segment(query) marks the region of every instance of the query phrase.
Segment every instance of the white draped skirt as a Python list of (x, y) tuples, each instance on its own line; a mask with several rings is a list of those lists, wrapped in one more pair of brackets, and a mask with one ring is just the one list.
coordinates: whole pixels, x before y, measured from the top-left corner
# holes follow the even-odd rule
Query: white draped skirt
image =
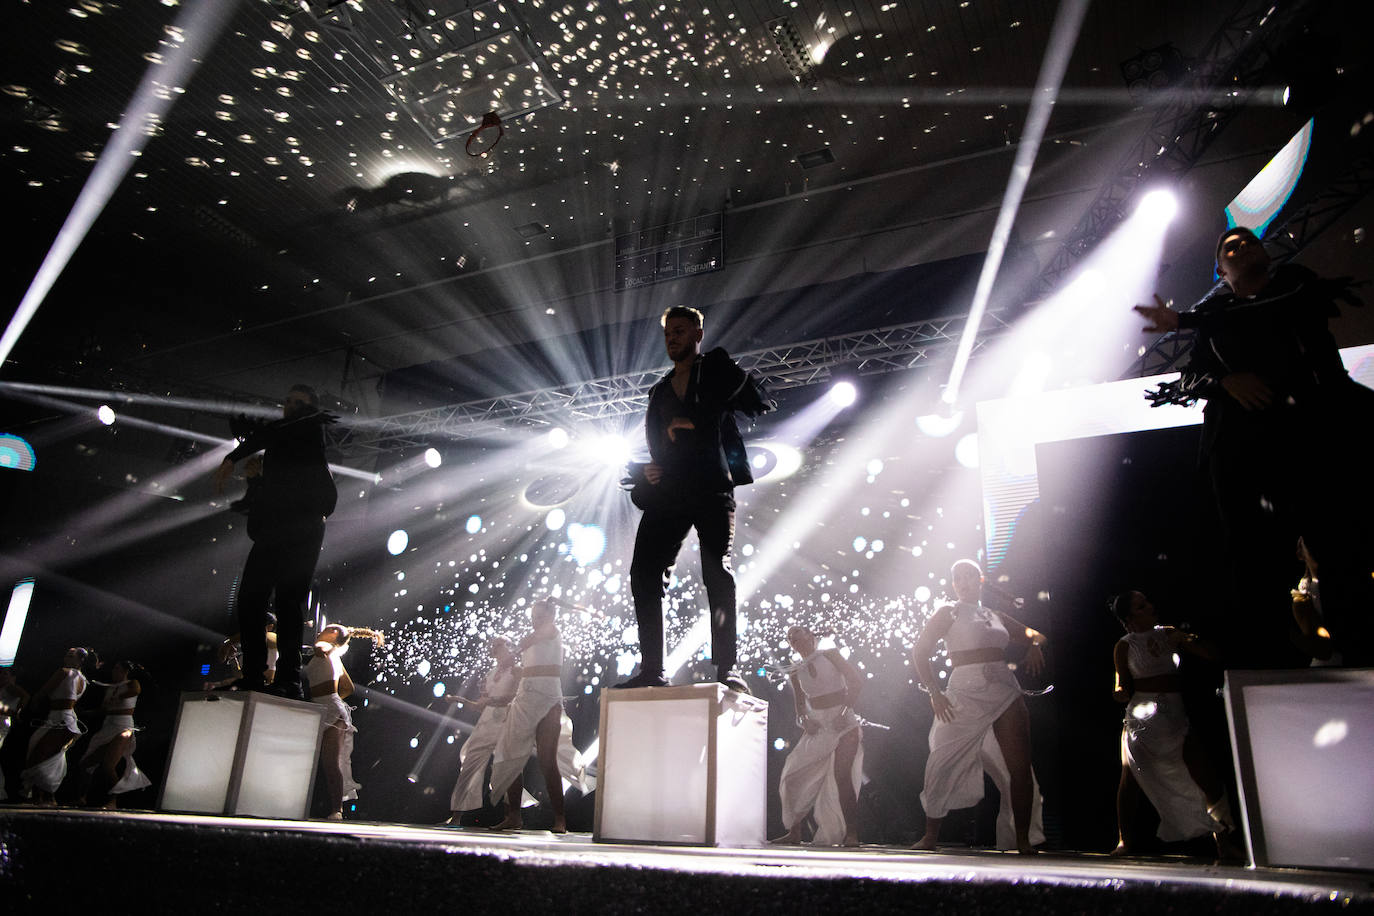
[[(523, 679), (518, 692), (512, 702), (503, 729), (494, 749), (490, 790), (492, 801), (498, 800), (522, 773), (528, 760), (536, 751), (535, 733), (539, 723), (550, 710), (562, 704), (561, 681), (556, 677), (533, 677)], [(558, 769), (564, 781), (577, 786), (585, 793), (591, 790), (581, 755), (572, 744), (572, 723), (564, 712), (560, 720), (560, 733), (558, 747)]]
[(460, 749), (460, 771), (451, 796), (450, 811), (465, 811), (481, 808), (484, 802), (485, 773), (503, 731), (510, 707), (486, 707)]
[(151, 786), (151, 780), (138, 767), (133, 756), (136, 747), (135, 726), (132, 715), (107, 715), (101, 727), (92, 737), (81, 759), (81, 765), (84, 769), (93, 770), (100, 766), (101, 748), (127, 731), (131, 736), (121, 759), (125, 765), (124, 773), (108, 791), (112, 795), (121, 794)]
[(983, 744), (998, 717), (1021, 696), (1020, 686), (1005, 662), (955, 666), (950, 676), (946, 694), (953, 707), (954, 717), (949, 723), (935, 718), (929, 736), (930, 754), (927, 760), (921, 802), (928, 817), (943, 818), (951, 810), (973, 806), (982, 799), (984, 792)]
[[(810, 718), (820, 723), (820, 728), (813, 733), (803, 733), (785, 761), (779, 785), (783, 824), (790, 831), (810, 812), (813, 816), (816, 826), (814, 845), (840, 845), (844, 840), (846, 824), (839, 802), (839, 788), (835, 773), (835, 754), (840, 738), (860, 728), (858, 717), (844, 706), (810, 712)], [(847, 776), (856, 797), (862, 783), (863, 763), (863, 750), (861, 742)]]
[(342, 733), (339, 740), (337, 760), (331, 762), (341, 774), (342, 796), (343, 801), (356, 799), (361, 785), (354, 780), (351, 767), (351, 760), (354, 744), (354, 735), (357, 730), (351, 720), (351, 709), (337, 693), (312, 698), (312, 702), (328, 707), (322, 722), (323, 728), (339, 727)]
[[(21, 780), (26, 792), (36, 789), (49, 793), (56, 793), (67, 773), (66, 747), (56, 754), (21, 771)], [(28, 745), (30, 754), (42, 738), (56, 731), (68, 732), (70, 738), (78, 737), (82, 733), (73, 709), (55, 709), (50, 711), (44, 723), (33, 732)]]
[(1128, 704), (1124, 724), (1126, 760), (1139, 786), (1159, 814), (1160, 824), (1157, 834), (1160, 840), (1171, 842), (1187, 840), (1222, 829), (1209, 813), (1205, 795), (1192, 777), (1183, 758), (1183, 746), (1190, 725), (1179, 693), (1136, 692)]

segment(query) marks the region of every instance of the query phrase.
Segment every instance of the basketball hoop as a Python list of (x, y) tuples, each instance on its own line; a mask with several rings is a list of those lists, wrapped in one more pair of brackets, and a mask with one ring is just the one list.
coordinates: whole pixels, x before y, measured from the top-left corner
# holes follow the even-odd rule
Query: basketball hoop
[[(493, 149), (504, 135), (504, 129), (501, 120), (495, 111), (490, 111), (485, 114), (481, 125), (469, 135), (464, 148), (470, 157), (483, 157)], [(495, 128), (495, 133), (489, 133), (484, 139), (480, 136), (491, 128)]]

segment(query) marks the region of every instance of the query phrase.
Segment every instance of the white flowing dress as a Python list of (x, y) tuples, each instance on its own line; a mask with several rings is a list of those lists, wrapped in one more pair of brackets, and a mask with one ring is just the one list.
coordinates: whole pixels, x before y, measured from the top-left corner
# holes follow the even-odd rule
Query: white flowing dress
[[(26, 794), (35, 788), (50, 794), (57, 792), (67, 772), (66, 747), (50, 757), (22, 770), (20, 776)], [(44, 722), (34, 731), (28, 746), (30, 753), (45, 736), (56, 730), (68, 732), (72, 739), (82, 734), (74, 709), (52, 709)], [(87, 687), (87, 679), (75, 668), (65, 668), (63, 676), (50, 695), (53, 700), (78, 700), (84, 693)]]
[[(813, 814), (817, 829), (813, 839), (814, 845), (839, 845), (844, 841), (846, 824), (839, 802), (839, 788), (835, 773), (835, 754), (840, 738), (860, 728), (859, 717), (847, 706), (837, 705), (822, 709), (810, 707), (810, 699), (844, 691), (846, 686), (841, 670), (829, 654), (835, 649), (813, 652), (794, 671), (808, 700), (808, 717), (820, 727), (813, 732), (802, 734), (785, 762), (779, 784), (783, 824), (790, 831), (809, 813)], [(863, 750), (861, 741), (848, 776), (856, 797), (862, 783), (863, 765)]]
[[(952, 810), (973, 806), (983, 798), (985, 768), (1002, 796), (998, 822), (998, 846), (1015, 848), (1015, 827), (1011, 807), (1010, 774), (993, 731), (993, 723), (1021, 694), (1020, 686), (1006, 662), (1000, 661), (955, 666), (945, 692), (954, 710), (953, 721), (934, 720), (929, 739), (930, 748), (921, 800), (927, 816), (941, 818)], [(979, 604), (961, 601), (952, 606), (953, 622), (943, 639), (951, 652), (1006, 647), (1010, 637), (998, 613)], [(1032, 821), (1028, 831), (1031, 844), (1044, 843), (1042, 805), (1038, 785), (1032, 772)]]
[[(338, 746), (338, 757), (335, 763), (342, 775), (342, 801), (357, 799), (361, 785), (352, 779), (351, 758), (356, 730), (351, 719), (351, 709), (338, 694), (337, 689), (332, 693), (311, 697), (311, 702), (326, 706), (327, 710), (322, 721), (322, 727), (335, 727), (337, 723), (342, 723), (342, 732)], [(329, 653), (315, 652), (305, 666), (303, 673), (313, 692), (313, 687), (320, 684), (337, 683), (344, 674), (341, 650), (337, 648)]]
[[(1209, 813), (1205, 795), (1192, 777), (1183, 758), (1183, 747), (1190, 726), (1181, 693), (1136, 691), (1127, 704), (1123, 728), (1126, 760), (1138, 784), (1158, 813), (1161, 821), (1156, 835), (1165, 842), (1183, 841), (1218, 831), (1223, 828)], [(1149, 631), (1128, 633), (1120, 640), (1127, 645), (1128, 669), (1134, 679), (1176, 674), (1178, 670), (1174, 643), (1167, 628), (1157, 627)]]
[(509, 705), (517, 691), (519, 682), (513, 667), (504, 669), (495, 665), (487, 675), (483, 692), (489, 699), (501, 705), (487, 705), (482, 711), (477, 722), (460, 749), (460, 771), (451, 796), (450, 811), (464, 811), (481, 808), (484, 802), (485, 773), (505, 726), (509, 711)]
[[(523, 771), (528, 760), (536, 751), (536, 728), (549, 710), (562, 704), (561, 678), (557, 676), (522, 677), (494, 751), (490, 791), (492, 800), (500, 798)], [(564, 712), (560, 719), (560, 732), (558, 748), (558, 769), (564, 780), (577, 786), (584, 792), (590, 791), (590, 783), (585, 774), (585, 765), (580, 754), (572, 744), (572, 722)], [(522, 665), (528, 669), (561, 666), (563, 650), (560, 636), (556, 633), (532, 643), (521, 652)]]
[[(132, 714), (112, 714), (107, 712), (99, 730), (93, 734), (80, 761), (82, 768), (94, 771), (100, 764), (100, 749), (113, 740), (127, 732), (131, 735), (122, 759), (125, 765), (124, 773), (108, 791), (110, 795), (122, 794), (147, 787), (152, 784), (146, 774), (138, 768), (133, 756), (136, 746), (136, 728)], [(124, 696), (123, 691), (128, 681), (107, 686), (102, 706), (105, 710), (118, 709), (131, 709), (135, 704), (139, 695)]]

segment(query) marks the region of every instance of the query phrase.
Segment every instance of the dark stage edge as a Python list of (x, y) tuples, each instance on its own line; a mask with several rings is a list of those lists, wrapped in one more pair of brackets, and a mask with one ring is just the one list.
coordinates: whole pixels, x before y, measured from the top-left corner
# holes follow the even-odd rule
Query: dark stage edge
[(0, 912), (56, 914), (88, 909), (105, 913), (387, 913), (501, 912), (506, 913), (888, 913), (957, 914), (1242, 913), (1374, 912), (1374, 874), (1210, 866), (1202, 864), (1121, 860), (1090, 854), (1045, 854), (1029, 860), (1012, 854), (951, 850), (928, 854), (873, 846), (852, 850), (789, 848), (714, 849), (593, 843), (585, 833), (558, 837), (537, 830), (511, 834), (353, 822), (301, 822), (258, 819), (14, 807), (0, 809)]

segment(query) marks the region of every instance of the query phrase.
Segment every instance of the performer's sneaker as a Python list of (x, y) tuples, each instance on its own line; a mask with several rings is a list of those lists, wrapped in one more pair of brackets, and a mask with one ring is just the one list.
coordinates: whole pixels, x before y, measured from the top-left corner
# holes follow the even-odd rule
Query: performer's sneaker
[(736, 692), (752, 696), (752, 692), (744, 678), (734, 668), (720, 670), (718, 677), (718, 682), (726, 686)]
[(619, 684), (613, 685), (612, 689), (629, 689), (663, 687), (669, 686), (668, 679), (659, 673), (641, 671), (641, 673)]

